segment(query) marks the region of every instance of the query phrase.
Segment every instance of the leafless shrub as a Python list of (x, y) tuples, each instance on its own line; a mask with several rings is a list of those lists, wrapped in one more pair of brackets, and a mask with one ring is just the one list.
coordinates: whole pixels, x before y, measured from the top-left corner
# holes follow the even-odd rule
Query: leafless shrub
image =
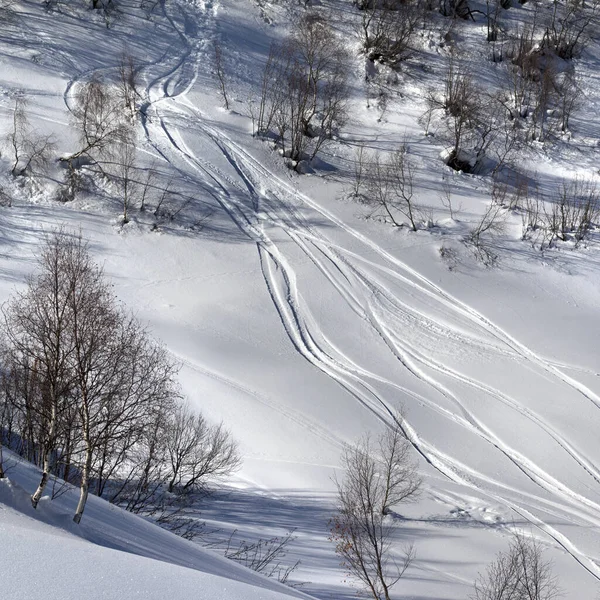
[(140, 7), (145, 13), (147, 19), (151, 19), (152, 16), (156, 8), (160, 3), (160, 0), (140, 0)]
[(449, 247), (443, 244), (439, 249), (439, 253), (441, 258), (447, 265), (449, 270), (451, 271), (455, 270), (459, 262), (459, 257), (457, 251), (453, 248)]
[(567, 60), (578, 57), (589, 40), (589, 31), (594, 20), (597, 6), (595, 2), (589, 5), (577, 0), (553, 0), (553, 8), (551, 20), (544, 35), (543, 45), (550, 47), (560, 58)]
[(454, 220), (458, 212), (462, 211), (462, 206), (460, 203), (457, 207), (454, 203), (452, 196), (452, 188), (450, 182), (444, 177), (442, 185), (442, 193), (440, 197), (441, 202), (443, 206), (449, 210), (451, 220)]
[(3, 186), (0, 186), (0, 206), (5, 207), (11, 207), (12, 205), (12, 196), (5, 190)]
[(299, 560), (289, 566), (285, 566), (281, 563), (286, 557), (289, 545), (296, 539), (293, 529), (283, 536), (276, 536), (269, 538), (261, 538), (253, 542), (241, 541), (237, 546), (233, 548), (233, 539), (236, 532), (234, 531), (228, 541), (225, 550), (225, 557), (241, 564), (246, 567), (269, 577), (277, 579), (281, 583), (288, 583), (289, 577), (301, 565)]
[(590, 232), (600, 221), (600, 196), (594, 182), (577, 176), (574, 180), (564, 181), (559, 185), (555, 195), (551, 200), (549, 209), (545, 209), (545, 226), (550, 235), (548, 244), (551, 245), (554, 238), (564, 241), (573, 239), (577, 245), (587, 238)]
[(45, 172), (49, 164), (51, 155), (54, 150), (55, 146), (52, 136), (41, 136), (35, 133), (29, 122), (26, 112), (26, 99), (17, 95), (13, 112), (12, 129), (7, 136), (7, 141), (11, 149), (12, 157), (11, 173), (14, 177), (29, 174), (33, 174), (37, 171)]
[(92, 9), (100, 12), (101, 13), (107, 28), (109, 28), (112, 23), (114, 19), (119, 13), (119, 8), (116, 0), (92, 0)]
[(507, 51), (507, 56), (511, 59), (511, 63), (520, 69), (525, 78), (532, 81), (539, 77), (540, 63), (542, 56), (539, 48), (538, 39), (539, 34), (538, 29), (538, 9), (536, 8), (533, 13), (532, 22), (516, 30), (511, 42)]
[(485, 266), (493, 266), (497, 261), (498, 257), (494, 249), (493, 241), (495, 237), (503, 233), (505, 226), (504, 209), (501, 204), (498, 204), (492, 201), (487, 207), (481, 218), (471, 229), (468, 236), (467, 241), (474, 249), (476, 258), (482, 262)]
[(528, 194), (526, 198), (525, 197), (524, 209), (522, 213), (522, 239), (526, 239), (534, 232), (538, 230), (542, 222), (543, 212), (542, 202), (538, 194)]
[(75, 168), (74, 161), (65, 161), (66, 168), (65, 175), (62, 184), (58, 189), (57, 194), (57, 200), (61, 202), (70, 202), (74, 200), (78, 193), (85, 188), (85, 178), (79, 169)]
[(526, 537), (521, 534), (515, 534), (510, 542), (509, 549), (505, 552), (500, 552), (494, 562), (490, 565), (485, 573), (479, 575), (474, 585), (474, 590), (471, 600), (515, 600), (523, 598), (534, 600), (554, 600), (562, 596), (556, 576), (552, 573), (552, 563), (544, 558), (541, 546), (534, 538)]
[(470, 18), (474, 19), (469, 5), (468, 0), (440, 0), (439, 5), (439, 10), (442, 15), (453, 18), (459, 18), (466, 19)]
[(335, 545), (335, 550), (349, 574), (359, 582), (362, 588), (376, 600), (390, 600), (390, 590), (402, 577), (414, 558), (414, 550), (412, 546), (406, 549), (402, 561), (397, 563), (390, 552), (394, 529), (390, 510), (397, 504), (410, 501), (417, 497), (421, 484), (416, 465), (410, 457), (411, 445), (402, 432), (398, 422), (374, 443), (367, 437), (354, 446), (347, 448), (343, 458), (346, 473), (342, 482), (338, 482), (338, 510), (330, 523), (331, 539)]

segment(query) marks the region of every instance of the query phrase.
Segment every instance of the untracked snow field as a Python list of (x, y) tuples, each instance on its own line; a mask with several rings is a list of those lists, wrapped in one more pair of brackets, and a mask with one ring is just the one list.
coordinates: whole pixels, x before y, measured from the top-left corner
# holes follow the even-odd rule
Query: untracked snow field
[[(595, 598), (600, 594), (600, 250), (598, 243), (540, 251), (522, 239), (520, 214), (506, 210), (506, 231), (494, 241), (498, 265), (486, 269), (461, 240), (491, 200), (487, 178), (454, 172), (440, 161), (441, 141), (424, 135), (422, 90), (429, 72), (401, 74), (385, 112), (365, 102), (364, 63), (354, 39), (350, 2), (323, 2), (312, 10), (336, 14), (335, 27), (348, 40), (353, 72), (350, 117), (338, 140), (326, 147), (313, 171), (301, 176), (288, 169), (269, 143), (253, 137), (249, 105), (257, 90), (270, 43), (285, 34), (290, 12), (303, 8), (245, 0), (160, 0), (149, 13), (126, 0), (110, 25), (78, 2), (59, 2), (46, 11), (40, 2), (18, 1), (0, 32), (0, 134), (9, 130), (15, 93), (27, 97), (31, 124), (57, 139), (56, 157), (78, 149), (70, 112), (77, 87), (94, 73), (113, 75), (124, 50), (134, 58), (142, 80), (138, 150), (176, 192), (170, 210), (177, 215), (154, 224), (150, 211), (131, 210), (131, 222), (122, 225), (119, 203), (107, 182), (66, 204), (53, 199), (62, 171), (57, 163), (47, 178), (18, 185), (10, 175), (8, 148), (2, 150), (3, 185), (16, 197), (11, 207), (0, 207), (0, 300), (4, 302), (32, 271), (44, 234), (60, 224), (83, 234), (121, 299), (181, 363), (180, 380), (189, 402), (214, 420), (223, 420), (240, 444), (244, 466), (201, 510), (208, 527), (250, 538), (277, 535), (296, 529), (287, 560), (302, 562), (292, 577), (305, 595), (337, 600), (356, 596), (327, 538), (344, 445), (383, 431), (399, 408), (425, 483), (419, 502), (399, 507), (397, 551), (413, 541), (417, 559), (394, 590), (395, 597), (449, 600), (468, 597), (475, 578), (518, 530), (539, 540), (553, 564), (566, 598)], [(7, 485), (0, 488), (0, 598), (219, 598), (257, 600), (303, 595), (271, 583), (160, 531), (148, 534), (138, 551), (111, 532), (101, 536), (103, 515), (134, 519), (96, 499), (83, 519), (83, 540), (60, 515), (75, 501), (75, 490), (58, 500), (51, 517), (22, 512), (21, 490)], [(355, 146), (387, 150), (405, 138), (416, 161), (416, 195), (432, 214), (434, 227), (413, 232), (367, 216), (361, 205), (347, 198)], [(596, 46), (591, 46), (584, 76), (590, 103), (573, 120), (573, 141), (522, 153), (548, 190), (562, 177), (596, 177), (600, 154), (598, 147)], [(223, 110), (214, 69), (214, 40), (220, 41), (232, 107)], [(21, 464), (7, 476), (31, 493), (35, 477)], [(436, 69), (441, 49), (424, 41), (421, 59)], [(452, 218), (439, 199), (449, 181), (458, 213)], [(74, 585), (83, 570), (89, 570), (89, 593)]]

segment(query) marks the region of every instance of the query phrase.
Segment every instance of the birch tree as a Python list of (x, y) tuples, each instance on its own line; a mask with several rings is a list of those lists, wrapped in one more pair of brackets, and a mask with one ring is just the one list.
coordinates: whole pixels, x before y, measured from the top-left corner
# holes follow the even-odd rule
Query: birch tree
[(42, 458), (42, 474), (40, 482), (31, 499), (33, 507), (37, 508), (49, 478), (53, 451), (61, 434), (62, 418), (69, 408), (71, 402), (72, 376), (67, 366), (74, 351), (73, 342), (69, 335), (70, 313), (70, 297), (75, 293), (76, 283), (73, 277), (76, 271), (70, 267), (79, 262), (84, 249), (82, 245), (57, 243), (64, 236), (62, 231), (46, 239), (38, 261), (39, 272), (28, 279), (27, 288), (23, 291), (17, 291), (2, 310), (2, 329), (9, 355), (15, 368), (27, 374), (32, 391), (29, 395), (27, 409), (35, 414), (39, 423), (38, 439)]

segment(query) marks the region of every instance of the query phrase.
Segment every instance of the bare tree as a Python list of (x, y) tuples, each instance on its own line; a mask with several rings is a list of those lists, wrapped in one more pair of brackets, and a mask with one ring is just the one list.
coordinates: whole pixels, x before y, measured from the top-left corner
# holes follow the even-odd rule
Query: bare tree
[(411, 446), (397, 422), (373, 444), (367, 436), (356, 445), (347, 448), (343, 457), (346, 473), (342, 482), (337, 482), (338, 511), (331, 521), (331, 539), (335, 544), (335, 550), (348, 571), (375, 600), (390, 600), (390, 590), (402, 577), (414, 558), (413, 546), (407, 548), (400, 563), (396, 562), (391, 551), (394, 529), (390, 509), (400, 503), (414, 500), (419, 493), (421, 482), (416, 465), (410, 458)]
[(356, 148), (354, 156), (353, 167), (353, 176), (351, 186), (351, 196), (355, 199), (359, 200), (364, 198), (363, 192), (365, 188), (368, 166), (370, 158), (364, 144), (359, 144)]
[(378, 154), (371, 155), (364, 158), (366, 165), (364, 202), (375, 210), (372, 214), (381, 212), (396, 226), (400, 226), (397, 215), (399, 213), (407, 218), (413, 231), (417, 231), (417, 220), (420, 214), (418, 206), (414, 199), (414, 166), (408, 150), (407, 144), (403, 143), (385, 159)]
[(134, 60), (131, 55), (123, 53), (118, 68), (117, 92), (124, 108), (129, 114), (129, 118), (134, 121), (136, 113), (136, 101), (139, 96), (138, 87), (138, 72), (136, 68)]
[(30, 124), (26, 111), (26, 99), (17, 95), (13, 112), (12, 129), (7, 136), (7, 142), (11, 148), (12, 158), (11, 175), (16, 176), (21, 176), (36, 170), (44, 171), (48, 166), (51, 154), (55, 147), (52, 136), (41, 136), (35, 133)]
[(535, 538), (515, 533), (506, 552), (500, 552), (494, 562), (490, 565), (485, 573), (479, 575), (474, 585), (472, 600), (519, 600), (525, 598), (529, 600), (554, 600), (560, 597), (561, 593), (556, 576), (552, 573), (552, 563), (544, 558), (542, 548)]
[(561, 130), (563, 133), (569, 130), (569, 121), (574, 111), (583, 104), (582, 97), (583, 92), (574, 69), (565, 70), (558, 84), (559, 101), (561, 121)]
[[(0, 393), (0, 479), (5, 478), (5, 473), (3, 463), (3, 451), (5, 434), (5, 430), (8, 420), (8, 414), (10, 410), (9, 397), (8, 393)], [(2, 392), (5, 392), (6, 386), (5, 382), (6, 380), (6, 374), (2, 373), (2, 384), (1, 388)]]
[(137, 197), (140, 190), (144, 193), (142, 201), (145, 199), (147, 188), (143, 187), (136, 177), (138, 171), (137, 156), (137, 148), (136, 141), (132, 134), (119, 143), (114, 152), (114, 162), (110, 167), (110, 174), (116, 181), (120, 188), (123, 210), (123, 224), (129, 223), (129, 209)]
[(447, 125), (446, 129), (449, 142), (452, 144), (446, 163), (452, 168), (469, 172), (473, 170), (476, 165), (469, 162), (464, 153), (473, 151), (479, 140), (477, 133), (477, 126), (486, 121), (482, 117), (482, 93), (475, 84), (470, 74), (464, 70), (464, 66), (452, 56), (449, 62), (445, 77), (443, 98), (439, 103), (446, 113), (447, 119)]
[(80, 150), (63, 160), (72, 161), (82, 155), (87, 155), (97, 160), (105, 160), (111, 158), (119, 144), (131, 137), (131, 126), (117, 89), (111, 86), (98, 76), (94, 76), (79, 89), (75, 96), (75, 106), (73, 110), (73, 115), (80, 131)]
[(229, 110), (229, 101), (227, 93), (225, 73), (224, 71), (221, 46), (218, 40), (214, 41), (215, 69), (216, 74), (219, 84), (220, 91), (226, 110)]
[(200, 489), (209, 480), (225, 476), (239, 468), (241, 461), (237, 445), (222, 424), (209, 425), (202, 414), (193, 412), (188, 406), (184, 405), (178, 407), (168, 419), (165, 434), (166, 449), (170, 470), (169, 492), (173, 492), (177, 486), (183, 492)]
[[(474, 248), (476, 257), (480, 260), (487, 266), (491, 266), (495, 264), (498, 257), (493, 248), (493, 241), (496, 236), (504, 232), (505, 224), (505, 213), (502, 203), (497, 203), (493, 201), (487, 205), (486, 209), (478, 222), (474, 225), (469, 233), (467, 240)], [(503, 187), (499, 190), (495, 181), (494, 185), (496, 200), (498, 197), (498, 192), (502, 193)]]
[(232, 547), (235, 531), (228, 540), (225, 549), (225, 557), (241, 564), (268, 577), (275, 578), (281, 583), (287, 583), (290, 576), (300, 565), (300, 560), (286, 567), (281, 563), (285, 558), (289, 545), (296, 539), (293, 529), (283, 536), (276, 536), (269, 538), (262, 538), (249, 542), (243, 539), (237, 547)]

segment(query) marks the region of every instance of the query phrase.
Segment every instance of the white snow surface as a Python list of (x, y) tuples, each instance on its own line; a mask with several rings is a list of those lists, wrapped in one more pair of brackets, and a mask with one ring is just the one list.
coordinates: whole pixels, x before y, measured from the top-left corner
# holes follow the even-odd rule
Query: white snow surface
[[(82, 232), (118, 295), (182, 363), (180, 378), (188, 400), (213, 420), (223, 420), (240, 443), (245, 463), (227, 489), (202, 508), (202, 518), (222, 529), (265, 538), (297, 527), (290, 559), (303, 561), (294, 576), (305, 593), (321, 598), (355, 598), (327, 536), (342, 448), (365, 433), (380, 434), (400, 407), (426, 484), (417, 503), (400, 507), (397, 550), (414, 541), (418, 558), (394, 591), (399, 598), (466, 598), (476, 576), (508, 542), (508, 533), (517, 529), (542, 541), (568, 598), (594, 598), (600, 588), (600, 311), (600, 266), (598, 245), (539, 252), (519, 238), (520, 216), (507, 213), (508, 232), (497, 241), (500, 261), (494, 269), (483, 268), (459, 239), (489, 203), (489, 185), (484, 178), (452, 173), (438, 158), (443, 148), (425, 137), (417, 118), (424, 112), (418, 85), (407, 76), (382, 120), (376, 108), (365, 109), (362, 61), (354, 60), (356, 92), (341, 140), (327, 148), (315, 172), (301, 177), (288, 170), (266, 142), (253, 138), (246, 105), (258, 83), (270, 42), (285, 33), (286, 8), (243, 0), (159, 1), (149, 19), (129, 1), (108, 30), (102, 20), (74, 3), (46, 13), (40, 3), (18, 1), (15, 19), (0, 36), (0, 127), (7, 131), (16, 90), (29, 97), (29, 115), (37, 130), (55, 133), (60, 155), (78, 148), (69, 113), (75, 88), (93, 73), (114, 74), (123, 48), (140, 64), (143, 93), (140, 152), (180, 194), (174, 209), (190, 199), (177, 217), (151, 232), (149, 214), (132, 214), (132, 221), (123, 227), (109, 186), (65, 205), (52, 200), (53, 181), (19, 187), (7, 176), (5, 183), (17, 197), (12, 207), (0, 207), (0, 300), (26, 283), (45, 232), (60, 224)], [(278, 598), (299, 595), (93, 498), (78, 531), (67, 519), (74, 491), (51, 503), (46, 499), (37, 515), (25, 507), (36, 482), (32, 469), (19, 463), (0, 486), (0, 598), (15, 598)], [(354, 147), (358, 141), (386, 150), (405, 137), (418, 161), (418, 199), (431, 210), (438, 227), (413, 233), (366, 217), (360, 206), (345, 198)], [(596, 134), (590, 121), (598, 88), (590, 87), (590, 113), (574, 119), (575, 144), (526, 156), (545, 185), (597, 168), (599, 150), (587, 141)], [(222, 110), (213, 69), (213, 39), (220, 40), (233, 103), (232, 111)], [(454, 221), (440, 203), (443, 176), (452, 180), (455, 203), (463, 208)], [(440, 258), (440, 247), (452, 250), (453, 266)], [(335, 26), (350, 39), (345, 16)], [(330, 11), (340, 6), (326, 2), (314, 10)], [(436, 49), (427, 57), (435, 66)]]

